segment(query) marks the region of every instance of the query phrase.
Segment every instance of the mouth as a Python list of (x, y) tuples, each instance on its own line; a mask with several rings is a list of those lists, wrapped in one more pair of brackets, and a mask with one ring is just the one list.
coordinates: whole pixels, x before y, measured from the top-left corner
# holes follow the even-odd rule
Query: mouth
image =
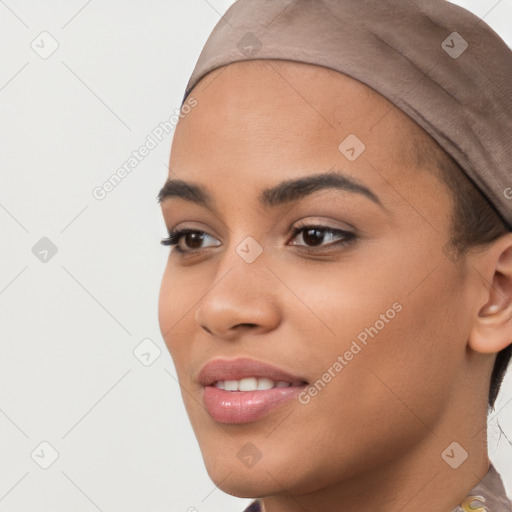
[(272, 389), (274, 387), (300, 386), (304, 384), (308, 384), (307, 380), (301, 376), (293, 375), (285, 370), (273, 365), (252, 359), (243, 357), (234, 359), (214, 359), (207, 362), (201, 369), (197, 378), (197, 382), (204, 386), (214, 386), (224, 389), (234, 391), (251, 391)]
[(276, 388), (301, 387), (308, 384), (306, 381), (298, 380), (296, 379), (292, 381), (279, 380), (275, 380), (265, 377), (252, 376), (239, 379), (218, 380), (208, 385), (224, 390), (234, 392), (238, 391), (242, 392), (257, 391), (264, 391)]
[(256, 421), (289, 401), (300, 393), (309, 383), (305, 378), (293, 375), (283, 369), (255, 360), (243, 358), (233, 360), (221, 359), (215, 359), (204, 365), (200, 372), (197, 380), (203, 387), (202, 397), (205, 408), (210, 416), (217, 422), (237, 424)]

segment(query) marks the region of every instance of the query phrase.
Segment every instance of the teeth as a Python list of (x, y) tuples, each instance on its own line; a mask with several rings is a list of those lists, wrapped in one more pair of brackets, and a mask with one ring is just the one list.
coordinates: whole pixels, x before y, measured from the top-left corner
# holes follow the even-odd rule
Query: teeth
[(216, 381), (213, 386), (230, 391), (246, 391), (267, 390), (275, 387), (279, 388), (291, 386), (291, 383), (283, 381), (277, 381), (277, 382), (267, 378), (259, 378), (251, 377), (238, 380)]

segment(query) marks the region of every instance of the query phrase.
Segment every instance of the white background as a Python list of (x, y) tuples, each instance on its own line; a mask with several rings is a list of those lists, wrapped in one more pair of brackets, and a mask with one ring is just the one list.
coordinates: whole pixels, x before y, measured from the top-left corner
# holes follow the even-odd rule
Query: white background
[[(101, 202), (93, 197), (92, 190), (110, 177), (145, 141), (147, 136), (180, 105), (186, 84), (208, 35), (232, 1), (212, 0), (162, 1), (72, 0), (68, 1), (0, 0), (0, 179), (1, 272), (0, 276), (0, 510), (12, 512), (185, 511), (194, 506), (199, 512), (241, 512), (250, 501), (227, 496), (210, 481), (182, 403), (172, 361), (162, 340), (157, 321), (158, 289), (169, 249), (158, 244), (166, 232), (155, 197), (166, 176), (172, 132)], [(459, 2), (481, 16), (512, 46), (512, 0), (472, 1)], [(491, 423), (489, 452), (512, 497), (512, 447), (503, 436), (498, 443), (495, 417)], [(512, 385), (510, 373), (497, 405), (499, 422), (512, 441)], [(147, 337), (162, 353), (148, 368), (132, 355), (134, 348)], [(44, 60), (30, 46), (46, 30), (60, 45), (53, 55)], [(59, 251), (44, 264), (31, 251), (42, 237), (48, 237)], [(59, 457), (48, 469), (42, 469), (30, 456), (42, 463), (51, 456), (50, 448), (38, 447), (45, 440), (57, 450)]]

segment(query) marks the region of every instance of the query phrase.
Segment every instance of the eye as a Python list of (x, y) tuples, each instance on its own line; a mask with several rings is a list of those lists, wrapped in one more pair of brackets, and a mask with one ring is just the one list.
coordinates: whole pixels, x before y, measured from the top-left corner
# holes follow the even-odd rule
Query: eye
[[(175, 250), (180, 253), (188, 253), (201, 248), (196, 246), (202, 242), (205, 238), (211, 236), (203, 231), (186, 228), (184, 229), (171, 231), (168, 238), (161, 240), (161, 244), (173, 247), (175, 247)], [(190, 243), (192, 247), (192, 251), (187, 250), (180, 247), (179, 243), (182, 237), (186, 237), (185, 240), (188, 244)]]
[[(320, 225), (305, 225), (301, 226), (298, 226), (293, 229), (293, 238), (302, 233), (301, 237), (306, 244), (306, 248), (310, 247), (307, 244), (312, 244), (313, 247), (318, 245), (339, 246), (343, 246), (347, 245), (356, 239), (356, 235), (352, 232), (342, 230)], [(332, 241), (333, 235), (342, 238), (334, 243), (327, 244), (323, 244), (326, 237), (326, 233), (328, 234), (327, 239)], [(295, 243), (293, 245), (301, 245)]]

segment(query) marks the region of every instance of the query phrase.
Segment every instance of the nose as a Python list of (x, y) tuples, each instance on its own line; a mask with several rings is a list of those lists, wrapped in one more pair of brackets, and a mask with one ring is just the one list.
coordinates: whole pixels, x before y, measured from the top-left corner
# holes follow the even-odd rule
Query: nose
[(223, 267), (223, 271), (216, 274), (214, 281), (209, 290), (200, 302), (195, 313), (195, 319), (198, 325), (207, 333), (216, 337), (233, 340), (249, 330), (256, 334), (261, 334), (272, 330), (278, 327), (281, 317), (280, 310), (276, 294), (278, 289), (276, 278), (263, 262), (249, 264), (241, 260), (233, 262), (230, 268)]

